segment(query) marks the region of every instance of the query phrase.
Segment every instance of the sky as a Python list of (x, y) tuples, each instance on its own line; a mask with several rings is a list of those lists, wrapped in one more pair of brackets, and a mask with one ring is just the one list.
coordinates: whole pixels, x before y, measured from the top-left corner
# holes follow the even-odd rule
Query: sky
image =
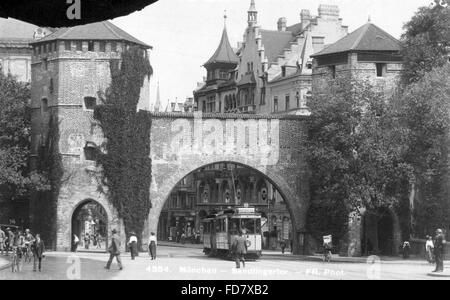
[[(250, 5), (250, 0), (160, 0), (138, 12), (112, 20), (113, 23), (142, 41), (153, 46), (150, 56), (150, 61), (153, 67), (154, 71), (150, 87), (150, 100), (153, 104), (156, 99), (158, 81), (160, 86), (161, 101), (164, 109), (167, 103), (176, 99), (183, 103), (187, 97), (193, 97), (193, 91), (206, 74), (205, 70), (202, 66), (213, 54), (219, 44), (224, 24), (224, 17), (225, 10), (227, 15), (227, 29), (231, 45), (237, 48), (237, 43), (243, 41), (243, 34), (247, 25), (247, 11)], [(281, 17), (287, 17), (288, 26), (300, 22), (300, 9), (309, 9), (312, 15), (317, 15), (319, 4), (334, 4), (339, 6), (343, 24), (349, 26), (349, 33), (365, 24), (370, 16), (372, 22), (395, 37), (399, 39), (403, 31), (403, 25), (410, 20), (419, 7), (431, 5), (432, 0), (255, 0), (258, 13), (258, 22), (263, 29), (276, 30), (277, 26), (277, 20)]]

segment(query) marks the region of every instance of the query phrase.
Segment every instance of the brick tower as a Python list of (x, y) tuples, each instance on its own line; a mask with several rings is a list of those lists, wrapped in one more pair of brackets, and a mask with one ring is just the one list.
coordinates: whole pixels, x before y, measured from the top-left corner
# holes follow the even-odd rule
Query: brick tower
[[(43, 216), (41, 209), (41, 203), (55, 202), (55, 219), (48, 220), (53, 228), (44, 236), (51, 241), (54, 248), (61, 251), (70, 251), (72, 238), (74, 233), (74, 213), (82, 206), (88, 203), (94, 203), (103, 208), (107, 232), (114, 228), (118, 230), (121, 236), (125, 235), (122, 223), (117, 217), (117, 213), (104, 196), (98, 190), (98, 185), (91, 172), (96, 171), (95, 158), (96, 147), (100, 145), (103, 139), (101, 131), (93, 118), (94, 107), (99, 104), (98, 92), (106, 90), (110, 83), (110, 61), (120, 62), (122, 52), (132, 46), (140, 46), (145, 56), (151, 47), (133, 37), (109, 22), (100, 22), (71, 28), (61, 28), (52, 34), (33, 43), (32, 72), (32, 160), (32, 168), (43, 162), (38, 156), (53, 137), (57, 136), (55, 144), (61, 167), (56, 170), (50, 170), (51, 176), (60, 176), (61, 185), (53, 196), (47, 196), (42, 199), (33, 199), (30, 205), (32, 229), (36, 231), (44, 231), (41, 224)], [(149, 84), (147, 80), (142, 89), (139, 109), (148, 109), (149, 101)], [(51, 118), (56, 130), (49, 134)]]

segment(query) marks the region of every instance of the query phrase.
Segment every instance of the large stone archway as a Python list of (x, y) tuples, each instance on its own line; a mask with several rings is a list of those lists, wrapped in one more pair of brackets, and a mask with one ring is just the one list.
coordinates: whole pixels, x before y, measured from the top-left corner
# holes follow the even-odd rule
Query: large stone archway
[(294, 244), (297, 252), (302, 252), (304, 244), (305, 223), (309, 203), (308, 174), (307, 166), (304, 155), (305, 127), (303, 118), (294, 116), (275, 117), (271, 116), (227, 115), (179, 114), (163, 114), (152, 114), (151, 147), (152, 169), (151, 199), (152, 207), (150, 213), (146, 235), (150, 232), (157, 232), (159, 217), (165, 202), (173, 189), (180, 180), (196, 170), (208, 165), (225, 162), (229, 162), (239, 164), (259, 172), (274, 184), (286, 201), (293, 222), (294, 236)]

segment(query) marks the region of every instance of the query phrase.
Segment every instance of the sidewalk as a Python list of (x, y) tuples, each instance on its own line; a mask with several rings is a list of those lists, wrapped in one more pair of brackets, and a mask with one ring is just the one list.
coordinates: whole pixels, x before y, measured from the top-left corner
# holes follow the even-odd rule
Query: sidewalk
[[(263, 250), (262, 259), (289, 260), (298, 260), (303, 261), (322, 262), (323, 260), (322, 255), (318, 254), (314, 255), (295, 255), (288, 253), (283, 254), (279, 251), (269, 250)], [(404, 260), (400, 257), (380, 257), (382, 264), (405, 264), (412, 265), (410, 264), (421, 265), (430, 265), (423, 258), (419, 257), (412, 257), (408, 260)], [(339, 263), (351, 263), (364, 264), (368, 263), (368, 257), (342, 257), (338, 255), (333, 255), (332, 262)], [(162, 246), (178, 248), (203, 249), (203, 244), (195, 244), (185, 243), (185, 244), (163, 241), (159, 241), (157, 246)], [(446, 265), (450, 264), (450, 261), (445, 261)]]

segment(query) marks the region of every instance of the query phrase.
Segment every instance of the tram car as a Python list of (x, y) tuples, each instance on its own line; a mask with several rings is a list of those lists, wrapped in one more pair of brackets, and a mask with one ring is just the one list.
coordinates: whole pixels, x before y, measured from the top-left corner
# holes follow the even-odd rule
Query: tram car
[(202, 220), (203, 230), (203, 239), (204, 253), (208, 255), (228, 258), (232, 257), (232, 246), (233, 242), (238, 235), (240, 231), (245, 232), (245, 236), (247, 240), (247, 253), (246, 258), (251, 259), (259, 259), (262, 252), (261, 215), (257, 213), (255, 208), (236, 208), (227, 210), (211, 216), (206, 217)]

